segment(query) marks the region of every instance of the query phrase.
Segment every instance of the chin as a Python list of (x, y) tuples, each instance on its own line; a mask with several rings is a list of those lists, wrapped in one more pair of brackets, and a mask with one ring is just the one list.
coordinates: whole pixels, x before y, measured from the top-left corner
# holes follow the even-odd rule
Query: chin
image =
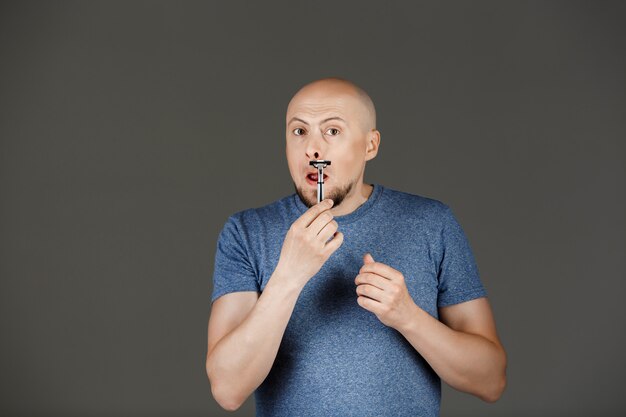
[[(299, 196), (301, 201), (309, 208), (317, 204), (317, 190), (315, 189), (311, 190), (306, 184), (305, 188), (295, 186), (294, 182), (294, 187), (297, 195)], [(325, 189), (326, 198), (330, 197), (327, 191)]]
[[(339, 206), (347, 195), (353, 188), (355, 184), (350, 182), (346, 187), (338, 189), (329, 187), (324, 189), (325, 199), (331, 198), (334, 201), (333, 208)], [(308, 186), (305, 192), (302, 188), (296, 187), (294, 182), (294, 186), (298, 195), (305, 205), (309, 208), (317, 204), (317, 189), (310, 190)]]

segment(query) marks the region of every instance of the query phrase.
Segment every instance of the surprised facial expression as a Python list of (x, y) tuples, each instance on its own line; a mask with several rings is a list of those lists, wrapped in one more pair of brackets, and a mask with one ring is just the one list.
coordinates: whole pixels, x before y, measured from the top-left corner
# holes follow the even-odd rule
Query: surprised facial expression
[(287, 110), (286, 127), (286, 154), (289, 168), (296, 190), (305, 204), (309, 207), (317, 203), (317, 169), (308, 163), (312, 160), (330, 160), (331, 164), (324, 169), (324, 197), (335, 200), (335, 207), (341, 203), (363, 179), (365, 163), (368, 158), (366, 154), (366, 141), (368, 130), (366, 126), (366, 110), (355, 95), (344, 88), (317, 87), (302, 90), (292, 99)]

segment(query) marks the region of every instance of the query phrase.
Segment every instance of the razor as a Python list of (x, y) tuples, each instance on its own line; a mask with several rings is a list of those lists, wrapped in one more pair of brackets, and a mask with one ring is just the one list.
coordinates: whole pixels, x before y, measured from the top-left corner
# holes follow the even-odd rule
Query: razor
[(331, 161), (327, 160), (313, 160), (309, 162), (310, 165), (315, 167), (318, 171), (317, 182), (317, 202), (320, 203), (324, 198), (323, 188), (324, 184), (323, 170), (326, 166), (331, 165)]

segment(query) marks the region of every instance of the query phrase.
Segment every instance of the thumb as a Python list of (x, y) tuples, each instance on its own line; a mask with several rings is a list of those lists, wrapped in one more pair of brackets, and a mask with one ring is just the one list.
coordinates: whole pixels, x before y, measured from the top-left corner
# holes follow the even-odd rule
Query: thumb
[(366, 253), (363, 258), (364, 262), (364, 264), (371, 263), (375, 262), (371, 254), (370, 253)]

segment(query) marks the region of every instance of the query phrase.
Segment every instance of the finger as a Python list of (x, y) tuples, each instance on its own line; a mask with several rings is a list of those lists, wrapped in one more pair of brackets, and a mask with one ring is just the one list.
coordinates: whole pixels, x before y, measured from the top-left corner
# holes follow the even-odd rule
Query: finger
[(329, 211), (331, 210), (326, 210), (319, 214), (315, 220), (310, 224), (307, 229), (312, 233), (318, 236), (322, 229), (328, 225), (329, 223), (333, 221), (334, 215)]
[(365, 284), (372, 285), (383, 290), (386, 290), (391, 282), (390, 280), (384, 277), (371, 273), (361, 273), (356, 276), (355, 280), (355, 284), (358, 285)]
[(330, 222), (325, 225), (319, 233), (318, 236), (321, 241), (325, 243), (332, 237), (337, 230), (338, 228), (338, 224), (335, 220), (331, 220)]
[(325, 246), (325, 250), (327, 255), (332, 253), (340, 247), (343, 242), (344, 238), (344, 234), (340, 232), (336, 232), (331, 240), (328, 241)]
[(357, 298), (357, 302), (360, 306), (369, 311), (375, 314), (378, 314), (379, 309), (381, 305), (378, 301), (370, 299), (370, 298), (363, 296), (358, 296)]
[(362, 273), (368, 272), (376, 274), (384, 277), (391, 280), (396, 279), (402, 276), (401, 272), (385, 264), (377, 262), (370, 263), (364, 264), (361, 268), (359, 272)]
[(307, 227), (323, 212), (330, 209), (334, 203), (332, 199), (326, 199), (308, 209), (304, 214), (293, 223), (295, 225), (298, 227), (305, 228)]
[(362, 284), (357, 286), (356, 291), (358, 295), (367, 297), (374, 300), (381, 302), (385, 297), (385, 291), (375, 286), (367, 284)]

